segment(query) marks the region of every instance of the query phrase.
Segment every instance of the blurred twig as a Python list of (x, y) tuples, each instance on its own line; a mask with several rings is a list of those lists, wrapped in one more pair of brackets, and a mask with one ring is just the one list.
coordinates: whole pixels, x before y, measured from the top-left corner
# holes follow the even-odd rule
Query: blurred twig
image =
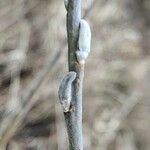
[(0, 33), (5, 30), (12, 26), (14, 24), (19, 20), (24, 17), (25, 13), (26, 14), (39, 3), (39, 0), (35, 1), (35, 3), (31, 6), (27, 8), (26, 9), (24, 2), (25, 4), (25, 0), (20, 0), (22, 1), (18, 1), (18, 3), (17, 3), (15, 8), (12, 10), (11, 9), (11, 13), (7, 13), (9, 14), (7, 15), (1, 19), (0, 28)]
[[(34, 100), (30, 101), (35, 91), (40, 87), (41, 83), (48, 72), (53, 68), (55, 63), (58, 62), (58, 56), (59, 58), (61, 54), (60, 50), (59, 53), (57, 52), (54, 57), (52, 56), (51, 55), (47, 62), (43, 69), (42, 69), (34, 79), (32, 83), (27, 87), (25, 91), (23, 91), (20, 97), (19, 97), (22, 109), (18, 112), (12, 113), (7, 114), (6, 112), (3, 117), (4, 119), (9, 118), (10, 122), (11, 121), (9, 125), (5, 125), (5, 129), (0, 127), (0, 144), (3, 143), (7, 143), (8, 141), (13, 135), (21, 124), (21, 123), (28, 112), (31, 109), (35, 102)], [(3, 119), (1, 122), (1, 125), (4, 125)], [(6, 126), (10, 126), (11, 124), (11, 129), (10, 129)]]
[(106, 126), (106, 127), (105, 131), (101, 131), (105, 133), (101, 135), (103, 136), (103, 137), (101, 141), (100, 140), (100, 145), (103, 150), (107, 150), (108, 145), (110, 144), (112, 140), (116, 137), (118, 130), (119, 132), (120, 126), (121, 124), (124, 119), (130, 114), (133, 109), (138, 103), (141, 99), (141, 94), (136, 92), (135, 90), (134, 94), (133, 92), (130, 97), (129, 96), (127, 101), (126, 99), (124, 105), (120, 109), (115, 112), (114, 113), (113, 117), (111, 118), (109, 122)]
[[(11, 83), (12, 81), (10, 88), (10, 98), (6, 105), (5, 110), (5, 112), (2, 120), (0, 126), (0, 133), (2, 137), (5, 133), (4, 132), (9, 129), (12, 124), (14, 118), (11, 116), (16, 116), (14, 115), (22, 110), (22, 108), (19, 97), (20, 87), (20, 72), (22, 68), (26, 55), (26, 53), (28, 49), (29, 41), (30, 29), (28, 25), (25, 21), (22, 21), (22, 25), (20, 26), (21, 28), (20, 33), (21, 35), (20, 42), (18, 47), (19, 48), (12, 53), (15, 55), (11, 56), (13, 55), (9, 56), (12, 57), (10, 64), (11, 68)], [(0, 147), (1, 145), (5, 145), (8, 143), (3, 140), (8, 138), (5, 138), (1, 140), (5, 142), (0, 142)], [(10, 135), (6, 135), (6, 137), (8, 136)]]

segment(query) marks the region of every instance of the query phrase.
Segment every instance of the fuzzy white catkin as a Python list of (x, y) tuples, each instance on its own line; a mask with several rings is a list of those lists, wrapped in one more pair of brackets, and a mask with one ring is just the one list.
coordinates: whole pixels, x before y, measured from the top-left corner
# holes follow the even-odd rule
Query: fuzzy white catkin
[(76, 56), (79, 63), (83, 64), (85, 63), (85, 59), (87, 58), (90, 51), (91, 41), (91, 32), (89, 24), (83, 19), (81, 19), (80, 24), (79, 33), (78, 48), (79, 48), (76, 52)]

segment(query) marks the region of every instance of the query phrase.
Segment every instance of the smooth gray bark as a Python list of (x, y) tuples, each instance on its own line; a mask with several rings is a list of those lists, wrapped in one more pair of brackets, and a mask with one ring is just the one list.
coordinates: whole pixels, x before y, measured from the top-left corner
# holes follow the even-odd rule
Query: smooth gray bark
[(68, 134), (69, 140), (70, 150), (83, 150), (83, 146), (82, 129), (82, 86), (84, 74), (84, 65), (82, 65), (78, 63), (75, 55), (75, 50), (76, 52), (78, 48), (78, 44), (79, 26), (81, 18), (81, 0), (69, 0), (68, 6), (67, 17), (67, 27), (68, 47), (68, 59), (69, 71), (75, 71), (77, 74), (77, 76), (75, 80), (72, 85), (72, 111), (65, 113), (64, 114), (67, 127)]

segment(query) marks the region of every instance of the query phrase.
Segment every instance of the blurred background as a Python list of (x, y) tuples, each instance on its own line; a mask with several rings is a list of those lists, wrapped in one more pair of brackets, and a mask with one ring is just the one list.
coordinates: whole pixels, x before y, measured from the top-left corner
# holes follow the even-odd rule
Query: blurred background
[[(63, 114), (58, 101), (58, 89), (59, 83), (68, 70), (67, 55), (66, 16), (66, 11), (62, 0), (0, 0), (0, 150), (67, 150), (68, 143), (66, 130), (64, 122)], [(150, 55), (150, 11), (150, 0), (82, 0), (82, 16), (89, 22), (92, 32), (92, 43), (91, 52), (85, 67), (85, 71), (83, 99), (83, 118), (84, 146), (86, 150), (149, 150), (150, 148)]]

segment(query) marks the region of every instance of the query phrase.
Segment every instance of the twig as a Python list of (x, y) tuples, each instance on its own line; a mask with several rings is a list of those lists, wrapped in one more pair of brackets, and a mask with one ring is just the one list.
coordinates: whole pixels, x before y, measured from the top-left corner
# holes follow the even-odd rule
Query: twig
[(81, 17), (81, 0), (69, 0), (68, 6), (67, 19), (67, 24), (68, 44), (68, 51), (69, 67), (69, 71), (74, 71), (78, 74), (77, 75), (76, 79), (72, 86), (73, 91), (74, 91), (72, 95), (72, 100), (74, 104), (74, 111), (71, 111), (67, 113), (64, 113), (65, 118), (68, 132), (70, 148), (70, 150), (82, 150), (83, 148), (82, 129), (82, 84), (84, 73), (84, 66), (79, 65), (76, 59), (75, 54), (75, 53), (78, 49), (77, 45), (78, 37), (79, 26)]
[[(21, 106), (23, 109), (24, 110), (20, 109), (18, 112), (14, 112), (8, 113), (7, 111), (3, 114), (3, 118), (1, 122), (1, 126), (4, 125), (2, 126), (6, 125), (5, 121), (9, 120), (9, 124), (3, 128), (0, 127), (0, 145), (1, 145), (8, 142), (10, 138), (14, 137), (13, 136), (21, 125), (23, 120), (29, 111), (35, 103), (36, 101), (35, 99), (31, 100), (32, 97), (34, 96), (35, 92), (40, 86), (44, 78), (49, 71), (54, 65), (57, 61), (59, 59), (57, 59), (60, 55), (62, 53), (58, 52), (60, 53), (57, 52), (55, 56), (53, 56), (53, 59), (49, 59), (44, 67), (38, 74), (34, 79), (32, 83), (27, 87), (25, 91), (22, 92), (19, 98), (20, 102), (21, 102)], [(11, 124), (11, 128), (10, 126)]]
[(84, 72), (84, 66), (85, 60), (87, 57), (90, 51), (91, 33), (90, 28), (88, 24), (85, 20), (81, 19), (81, 0), (66, 0), (64, 1), (67, 12), (67, 27), (68, 49), (68, 56), (69, 72), (63, 79), (61, 83), (58, 91), (60, 103), (63, 109), (67, 128), (68, 136), (69, 140), (70, 150), (83, 150), (83, 146), (82, 127), (82, 91)]
[[(81, 0), (74, 0), (76, 1), (68, 0), (64, 0), (65, 5), (67, 12), (67, 26), (68, 48), (68, 57), (69, 73), (65, 76), (60, 85), (59, 90), (59, 97), (64, 113), (67, 129), (69, 140), (70, 150), (81, 150), (83, 149), (83, 145), (82, 124), (82, 91), (84, 72), (84, 64), (85, 60), (88, 55), (90, 48), (91, 32), (88, 23), (84, 20), (81, 19)], [(87, 17), (89, 13), (93, 7), (93, 5), (91, 5), (85, 12), (84, 16)], [(96, 1), (97, 0), (94, 0), (92, 4)], [(87, 37), (84, 36), (86, 35)], [(86, 56), (83, 55), (85, 54)]]

